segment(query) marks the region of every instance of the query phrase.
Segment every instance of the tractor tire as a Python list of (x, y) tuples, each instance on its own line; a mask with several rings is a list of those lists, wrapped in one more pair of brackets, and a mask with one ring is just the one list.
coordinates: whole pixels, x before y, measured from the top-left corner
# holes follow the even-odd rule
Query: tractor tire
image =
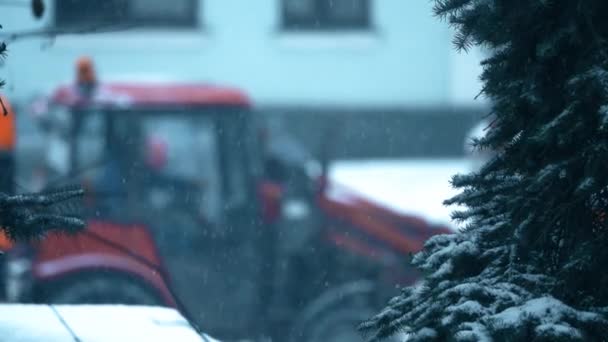
[(46, 288), (46, 292), (42, 297), (44, 302), (51, 304), (115, 304), (138, 305), (163, 306), (161, 299), (152, 290), (141, 284), (136, 280), (125, 276), (105, 274), (90, 274), (71, 278), (52, 285)]
[(320, 313), (301, 328), (304, 328), (297, 332), (292, 331), (292, 342), (364, 342), (365, 340), (361, 334), (357, 330), (357, 326), (363, 321), (372, 317), (374, 311), (365, 307), (345, 305), (346, 306)]
[(366, 341), (357, 330), (357, 326), (363, 321), (372, 317), (375, 312), (368, 301), (367, 296), (375, 288), (372, 282), (364, 281), (356, 281), (331, 288), (308, 305), (296, 318), (290, 330), (290, 342), (361, 342)]

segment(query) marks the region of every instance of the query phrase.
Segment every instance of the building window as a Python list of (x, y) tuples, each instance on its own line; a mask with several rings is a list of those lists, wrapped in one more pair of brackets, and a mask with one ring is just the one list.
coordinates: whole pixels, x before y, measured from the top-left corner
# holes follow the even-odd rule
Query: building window
[(192, 28), (198, 26), (198, 0), (174, 0), (170, 1), (164, 0), (55, 0), (55, 26), (61, 28), (83, 28), (103, 26), (122, 25), (151, 28)]
[(283, 0), (282, 5), (283, 27), (288, 30), (353, 30), (368, 29), (370, 25), (370, 7), (369, 0)]

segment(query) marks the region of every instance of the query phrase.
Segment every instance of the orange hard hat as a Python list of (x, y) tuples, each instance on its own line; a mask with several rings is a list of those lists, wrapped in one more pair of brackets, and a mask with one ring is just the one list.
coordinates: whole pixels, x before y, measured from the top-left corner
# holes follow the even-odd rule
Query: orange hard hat
[(80, 84), (88, 84), (95, 83), (96, 79), (95, 71), (93, 62), (91, 58), (86, 56), (83, 56), (78, 59), (76, 64), (77, 68), (77, 82)]

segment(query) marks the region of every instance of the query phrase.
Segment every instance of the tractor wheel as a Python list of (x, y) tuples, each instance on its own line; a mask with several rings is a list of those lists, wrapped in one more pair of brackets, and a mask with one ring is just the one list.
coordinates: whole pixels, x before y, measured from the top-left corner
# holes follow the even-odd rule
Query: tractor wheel
[(290, 330), (290, 342), (361, 342), (365, 340), (357, 330), (357, 326), (365, 320), (370, 318), (375, 312), (369, 302), (369, 294), (374, 292), (374, 283), (366, 280), (359, 280), (333, 287), (323, 293), (310, 303), (296, 318)]
[(374, 311), (364, 307), (346, 305), (346, 306), (325, 312), (320, 313), (306, 324), (302, 330), (292, 335), (292, 341), (296, 342), (364, 342), (365, 340), (357, 330), (357, 325), (373, 316)]
[(48, 287), (46, 293), (42, 295), (43, 301), (48, 303), (57, 304), (118, 304), (159, 306), (163, 303), (158, 296), (151, 290), (142, 285), (136, 280), (123, 276), (100, 274), (93, 274), (84, 276), (74, 277)]

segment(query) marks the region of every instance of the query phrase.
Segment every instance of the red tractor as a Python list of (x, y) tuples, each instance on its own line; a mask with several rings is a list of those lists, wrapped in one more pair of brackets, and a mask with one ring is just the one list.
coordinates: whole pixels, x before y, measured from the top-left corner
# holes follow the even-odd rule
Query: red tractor
[(335, 184), (302, 163), (288, 163), (268, 147), (273, 138), (263, 137), (260, 123), (247, 96), (237, 89), (201, 84), (101, 83), (95, 79), (90, 60), (79, 62), (79, 76), (76, 84), (60, 87), (48, 97), (48, 107), (40, 120), (47, 133), (49, 174), (81, 184), (87, 191), (83, 208), (89, 227), (78, 235), (52, 235), (39, 242), (16, 248), (9, 255), (9, 264), (28, 265), (8, 274), (12, 300), (59, 303), (120, 303), (176, 306), (207, 332), (224, 340), (269, 336), (278, 341), (356, 341), (354, 326), (379, 308), (398, 285), (412, 284), (418, 275), (408, 265), (409, 254), (420, 250), (425, 240), (436, 233), (449, 233), (448, 228), (431, 226), (423, 220), (389, 211)]

